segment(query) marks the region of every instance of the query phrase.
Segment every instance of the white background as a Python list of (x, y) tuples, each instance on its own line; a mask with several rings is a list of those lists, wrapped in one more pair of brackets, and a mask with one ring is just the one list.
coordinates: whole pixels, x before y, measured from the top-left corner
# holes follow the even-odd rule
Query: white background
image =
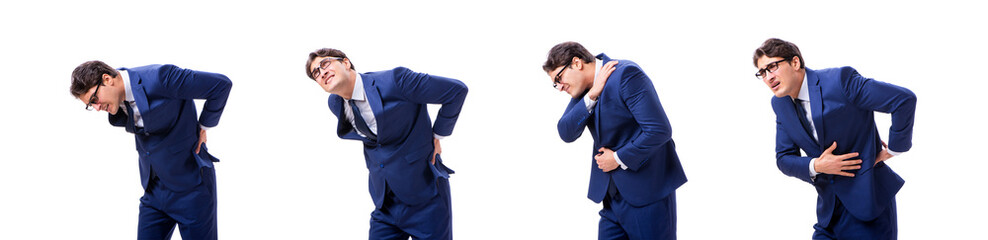
[[(811, 4), (794, 1), (677, 1), (673, 3), (602, 1), (367, 2), (354, 1), (185, 2), (10, 1), (0, 4), (0, 95), (5, 106), (0, 129), (0, 239), (132, 239), (136, 234), (139, 198), (142, 193), (132, 135), (107, 124), (106, 114), (83, 111), (83, 104), (68, 93), (71, 70), (83, 61), (100, 59), (117, 68), (163, 63), (228, 75), (235, 83), (221, 122), (208, 133), (211, 152), (223, 161), (217, 164), (219, 196), (219, 231), (222, 239), (366, 239), (372, 203), (366, 189), (367, 172), (358, 142), (340, 140), (335, 134), (336, 120), (326, 106), (327, 94), (302, 73), (306, 55), (319, 47), (343, 49), (361, 73), (400, 67), (463, 80), (471, 89), (453, 135), (442, 142), (444, 159), (457, 173), (451, 178), (455, 236), (459, 239), (595, 239), (600, 206), (586, 199), (592, 141), (588, 135), (569, 145), (559, 140), (555, 125), (569, 97), (550, 88), (549, 77), (540, 69), (551, 46), (569, 39), (583, 43), (591, 52), (636, 61), (652, 79), (674, 130), (674, 138), (689, 181), (677, 191), (680, 239), (809, 239), (815, 219), (815, 192), (810, 185), (782, 174), (774, 163), (775, 124), (768, 89), (753, 76), (752, 53), (767, 37), (778, 37), (798, 44), (810, 69), (851, 65), (865, 76), (909, 88), (919, 96), (912, 150), (888, 162), (907, 182), (897, 196), (900, 239), (957, 239), (978, 237), (985, 224), (984, 160), (984, 102), (986, 46), (984, 5), (967, 1), (926, 1), (922, 4), (837, 2)], [(876, 115), (884, 139), (887, 135), (888, 114)]]

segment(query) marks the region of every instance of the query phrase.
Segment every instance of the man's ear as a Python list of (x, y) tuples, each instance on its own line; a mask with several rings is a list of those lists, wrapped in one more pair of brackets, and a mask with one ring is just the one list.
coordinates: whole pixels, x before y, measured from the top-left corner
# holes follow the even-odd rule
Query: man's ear
[(582, 70), (583, 62), (579, 57), (574, 56), (571, 62), (571, 65), (573, 65), (573, 68), (577, 70)]
[(102, 77), (101, 75), (103, 85), (105, 85), (109, 86), (113, 84), (113, 77), (108, 74), (102, 74)]
[(799, 70), (803, 68), (803, 66), (801, 60), (799, 56), (794, 56), (791, 62), (792, 62), (793, 65), (797, 65), (799, 66), (794, 66), (795, 69)]

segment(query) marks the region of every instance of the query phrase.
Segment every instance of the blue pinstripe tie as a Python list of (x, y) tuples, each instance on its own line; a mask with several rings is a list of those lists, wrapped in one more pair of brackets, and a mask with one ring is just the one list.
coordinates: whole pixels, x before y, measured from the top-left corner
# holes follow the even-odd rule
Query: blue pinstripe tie
[(805, 131), (812, 137), (813, 135), (813, 130), (806, 116), (807, 112), (803, 106), (802, 101), (803, 103), (803, 101), (799, 99), (795, 99), (794, 103), (796, 107), (797, 112), (799, 116), (800, 121)]
[(364, 135), (369, 139), (373, 141), (377, 141), (377, 135), (372, 132), (369, 128), (362, 116), (359, 109), (355, 104), (354, 100), (350, 100), (348, 101), (353, 113), (356, 127), (354, 126), (358, 131)]

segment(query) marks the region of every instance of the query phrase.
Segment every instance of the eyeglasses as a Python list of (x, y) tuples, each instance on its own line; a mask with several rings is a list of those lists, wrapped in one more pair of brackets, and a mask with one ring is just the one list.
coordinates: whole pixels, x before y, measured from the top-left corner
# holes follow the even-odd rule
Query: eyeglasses
[(558, 89), (560, 84), (561, 84), (561, 78), (562, 74), (565, 70), (565, 69), (569, 67), (569, 65), (565, 65), (567, 66), (563, 66), (563, 68), (557, 73), (553, 79), (553, 87), (554, 89)]
[(314, 81), (319, 78), (320, 78), (323, 71), (321, 70), (324, 70), (330, 66), (332, 62), (332, 60), (340, 60), (344, 58), (334, 57), (328, 57), (326, 58), (325, 58), (319, 62), (319, 66), (311, 71), (311, 77), (312, 75)]
[(85, 109), (89, 111), (92, 111), (96, 109), (92, 107), (93, 104), (97, 104), (98, 100), (99, 100), (97, 96), (97, 95), (99, 88), (102, 84), (100, 84), (96, 86), (96, 88), (90, 98), (88, 104), (87, 104)]
[(767, 64), (766, 67), (758, 70), (755, 75), (759, 80), (763, 79), (766, 73), (773, 73), (778, 70), (778, 64), (782, 62), (791, 60), (791, 58), (788, 58), (780, 60)]

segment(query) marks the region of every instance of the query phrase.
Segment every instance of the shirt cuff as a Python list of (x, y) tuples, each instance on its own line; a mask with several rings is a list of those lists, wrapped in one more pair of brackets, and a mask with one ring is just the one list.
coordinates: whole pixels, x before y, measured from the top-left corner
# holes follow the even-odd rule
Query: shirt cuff
[(813, 158), (809, 163), (809, 171), (811, 179), (815, 178), (819, 173), (816, 172), (814, 168), (815, 160), (817, 160), (817, 158)]
[(592, 110), (594, 107), (597, 101), (593, 100), (590, 99), (588, 95), (585, 95), (584, 100), (585, 104), (586, 102), (586, 107), (588, 112), (592, 112)]
[(440, 140), (444, 139), (445, 138), (449, 136), (442, 136), (435, 133), (434, 134), (434, 138)]
[(617, 152), (614, 152), (614, 158), (615, 160), (623, 170), (627, 170), (628, 168), (628, 166), (627, 166), (621, 161)]
[(893, 156), (897, 156), (905, 152), (896, 152), (886, 148), (885, 150)]
[(207, 127), (201, 124), (199, 124), (199, 127), (203, 130), (208, 130), (212, 127)]

